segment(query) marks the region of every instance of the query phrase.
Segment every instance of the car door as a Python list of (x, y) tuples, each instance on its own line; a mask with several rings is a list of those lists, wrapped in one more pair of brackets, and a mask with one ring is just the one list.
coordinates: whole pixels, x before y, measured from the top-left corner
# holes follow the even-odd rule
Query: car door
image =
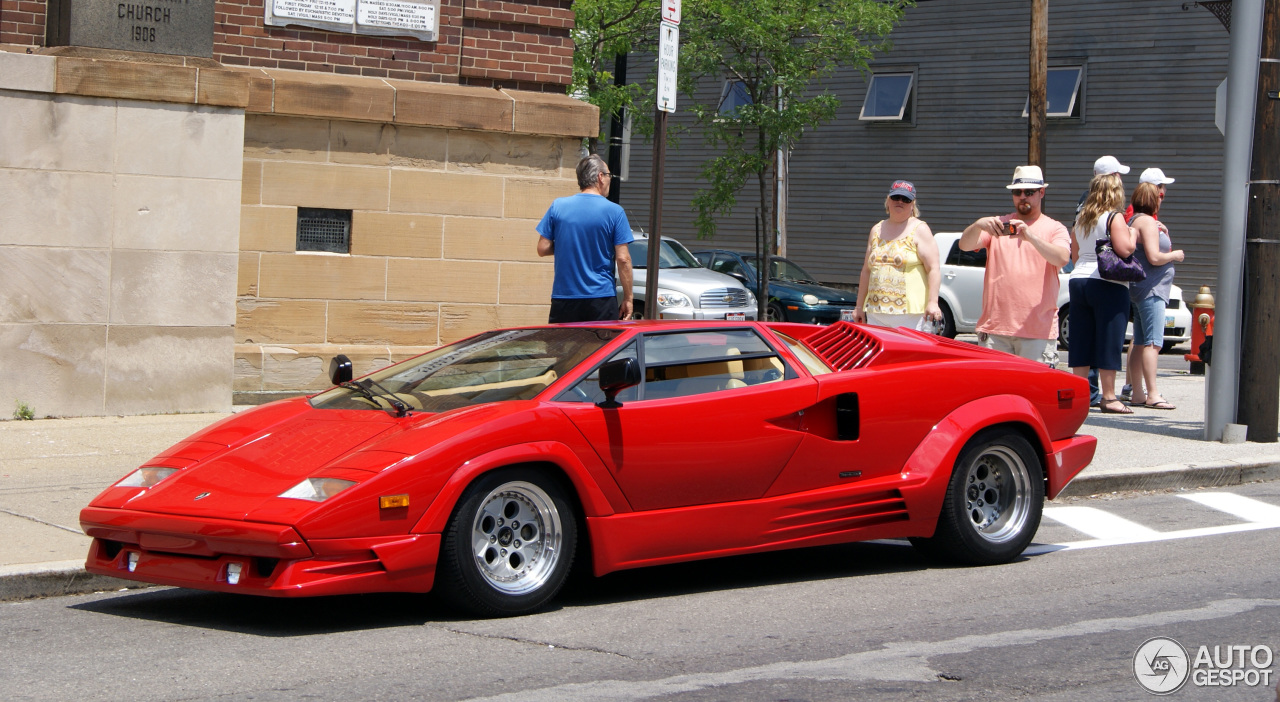
[(556, 398), (613, 475), (634, 510), (653, 510), (754, 499), (764, 495), (803, 438), (799, 428), (802, 411), (813, 402), (817, 386), (810, 377), (799, 374), (752, 328), (651, 332), (639, 337), (639, 348), (629, 347), (618, 354), (637, 353), (642, 360), (644, 382), (633, 393), (619, 395), (622, 407), (606, 410), (594, 405), (598, 391), (591, 376)]
[(958, 240), (953, 241), (942, 266), (942, 284), (948, 288), (956, 302), (958, 309), (952, 310), (957, 328), (963, 331), (973, 331), (982, 312), (982, 299), (987, 253), (985, 249), (974, 251), (965, 251), (961, 249)]

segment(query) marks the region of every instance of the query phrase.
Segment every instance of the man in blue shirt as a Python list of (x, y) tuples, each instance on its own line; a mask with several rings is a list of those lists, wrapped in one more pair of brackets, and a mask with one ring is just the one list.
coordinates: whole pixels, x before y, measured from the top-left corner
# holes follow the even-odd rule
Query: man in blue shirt
[[(633, 237), (623, 208), (607, 199), (613, 177), (604, 161), (597, 154), (581, 159), (575, 170), (581, 193), (555, 200), (535, 229), (540, 235), (537, 247), (538, 256), (554, 256), (554, 276), (549, 323), (629, 319), (632, 313), (632, 264), (628, 247)], [(620, 305), (616, 295), (614, 273), (614, 260), (624, 297)]]

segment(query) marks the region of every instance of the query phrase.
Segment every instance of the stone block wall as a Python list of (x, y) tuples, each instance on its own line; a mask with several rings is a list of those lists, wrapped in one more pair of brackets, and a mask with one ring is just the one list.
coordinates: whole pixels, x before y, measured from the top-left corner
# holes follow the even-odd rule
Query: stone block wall
[[(226, 410), (230, 408), (239, 220), (246, 80), (238, 76), (239, 89), (224, 90), (227, 71), (165, 66), (153, 67), (0, 52), (0, 291), (0, 416), (8, 417), (18, 402), (26, 403), (40, 417)], [(207, 90), (198, 88), (203, 73)]]
[[(536, 256), (536, 225), (553, 198), (578, 192), (574, 175), (582, 137), (595, 132), (596, 109), (563, 96), (377, 80), (304, 77), (289, 71), (261, 71), (255, 75), (245, 127), (240, 219), (240, 254), (236, 303), (235, 402), (251, 403), (328, 387), (328, 361), (339, 352), (352, 358), (357, 375), (497, 326), (546, 323), (553, 264)], [(296, 252), (298, 207), (352, 210), (350, 254)]]

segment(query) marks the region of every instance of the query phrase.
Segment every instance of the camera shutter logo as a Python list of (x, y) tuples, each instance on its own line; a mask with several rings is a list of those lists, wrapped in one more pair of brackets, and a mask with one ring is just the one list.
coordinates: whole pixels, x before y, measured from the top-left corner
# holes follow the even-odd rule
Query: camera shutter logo
[(1170, 694), (1182, 688), (1188, 680), (1190, 671), (1190, 659), (1184, 647), (1178, 641), (1164, 637), (1154, 637), (1144, 642), (1136, 651), (1133, 658), (1133, 672), (1138, 683), (1148, 692), (1158, 695)]

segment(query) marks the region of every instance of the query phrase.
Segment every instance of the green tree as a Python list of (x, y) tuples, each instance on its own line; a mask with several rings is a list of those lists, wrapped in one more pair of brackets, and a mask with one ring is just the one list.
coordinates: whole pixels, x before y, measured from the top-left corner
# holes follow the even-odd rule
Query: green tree
[(693, 102), (691, 109), (709, 144), (721, 152), (705, 164), (701, 173), (710, 186), (693, 197), (700, 239), (714, 235), (717, 215), (731, 213), (737, 202), (737, 195), (754, 176), (758, 190), (761, 216), (769, 235), (769, 250), (775, 250), (775, 226), (770, 194), (778, 149), (792, 149), (804, 130), (834, 118), (840, 99), (816, 83), (839, 67), (854, 67), (865, 71), (875, 52), (889, 49), (888, 35), (912, 0), (685, 0), (681, 26), (680, 75), (684, 92), (692, 93), (693, 80), (709, 78), (732, 81), (745, 99), (734, 109), (721, 111), (721, 105)]
[[(641, 103), (644, 97), (653, 93), (646, 85), (633, 80), (625, 86), (614, 86), (615, 59), (618, 54), (654, 51), (657, 42), (660, 7), (659, 0), (575, 0), (572, 7), (575, 13), (573, 78), (568, 93), (582, 98), (599, 108), (602, 121), (606, 123), (612, 116)], [(644, 109), (634, 111), (634, 117), (647, 124)], [(590, 147), (593, 152), (597, 144), (593, 139)], [(651, 72), (651, 68), (646, 65), (644, 70)]]

